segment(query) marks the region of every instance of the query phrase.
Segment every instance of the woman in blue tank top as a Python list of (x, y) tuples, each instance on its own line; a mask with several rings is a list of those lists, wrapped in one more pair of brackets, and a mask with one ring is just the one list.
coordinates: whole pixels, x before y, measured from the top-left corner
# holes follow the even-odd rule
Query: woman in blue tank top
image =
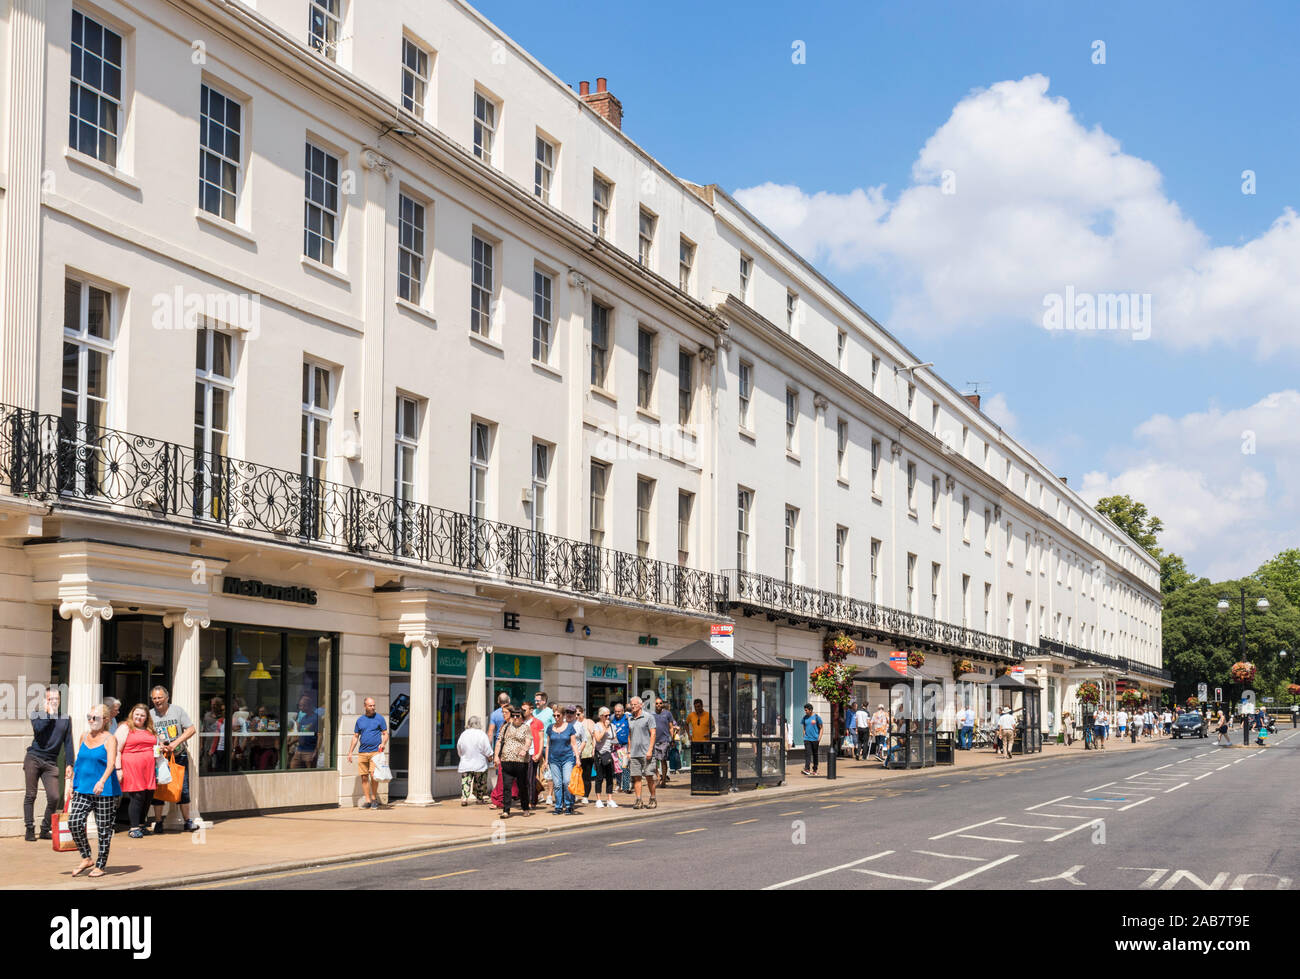
[(563, 712), (563, 720), (557, 719), (555, 725), (549, 729), (547, 747), (548, 766), (554, 786), (555, 807), (554, 814), (574, 814), (574, 797), (568, 787), (579, 748), (577, 732), (574, 722), (576, 715), (575, 707), (566, 707)]
[[(108, 857), (121, 791), (116, 772), (117, 741), (107, 724), (108, 712), (104, 704), (93, 706), (86, 718), (90, 729), (81, 737), (75, 757), (72, 791), (69, 807), (68, 827), (83, 860), (71, 876), (77, 876), (93, 866), (88, 877), (103, 876)], [(87, 817), (92, 810), (95, 815), (98, 838), (98, 859), (92, 858), (86, 830)]]

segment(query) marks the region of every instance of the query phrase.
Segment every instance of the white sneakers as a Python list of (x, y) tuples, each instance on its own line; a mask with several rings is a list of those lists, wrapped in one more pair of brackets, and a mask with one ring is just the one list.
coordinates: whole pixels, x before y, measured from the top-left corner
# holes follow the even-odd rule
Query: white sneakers
[(598, 799), (595, 804), (595, 808), (599, 809), (606, 807), (603, 801)]
[(619, 808), (618, 803), (611, 799), (606, 805), (607, 808)]

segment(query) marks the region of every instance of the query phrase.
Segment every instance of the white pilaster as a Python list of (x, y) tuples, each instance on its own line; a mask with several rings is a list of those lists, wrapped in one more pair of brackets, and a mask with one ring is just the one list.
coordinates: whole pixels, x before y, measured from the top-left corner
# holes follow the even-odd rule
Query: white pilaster
[(411, 649), (409, 746), (408, 751), (408, 792), (404, 804), (408, 806), (433, 806), (433, 754), (434, 746), (433, 661), (439, 642), (438, 636), (428, 632), (405, 633), (402, 641)]
[(493, 643), (480, 641), (467, 649), (467, 716), (480, 716), (482, 721), (482, 730), (486, 732), (491, 714), (487, 677), (488, 660), (494, 649)]
[[(197, 728), (203, 715), (200, 705), (200, 630), (210, 626), (210, 619), (206, 610), (187, 609), (164, 613), (163, 626), (172, 629), (173, 676), (170, 700), (183, 709)], [(199, 760), (202, 753), (200, 734), (196, 733), (185, 746), (189, 757), (190, 801), (190, 819), (201, 820), (200, 769)], [(180, 819), (179, 807), (172, 807), (171, 821)]]
[(62, 603), (59, 609), (60, 617), (71, 620), (70, 653), (67, 708), (71, 721), (74, 744), (78, 744), (88, 727), (86, 717), (92, 707), (102, 702), (103, 695), (101, 673), (102, 622), (111, 619), (114, 611), (110, 604), (89, 599)]

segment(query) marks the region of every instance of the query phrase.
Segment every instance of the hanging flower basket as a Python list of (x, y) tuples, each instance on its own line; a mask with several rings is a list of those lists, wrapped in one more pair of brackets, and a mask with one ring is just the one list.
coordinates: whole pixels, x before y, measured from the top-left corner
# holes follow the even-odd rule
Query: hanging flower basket
[(1000, 677), (1011, 675), (1013, 667), (1008, 664), (1002, 664), (997, 669), (997, 676)]
[(1300, 695), (1300, 684), (1290, 684), (1287, 689), (1289, 693), (1293, 696)]
[(909, 666), (915, 669), (919, 669), (924, 665), (926, 658), (924, 652), (914, 651), (908, 653), (907, 660)]
[(1253, 680), (1256, 674), (1256, 669), (1253, 663), (1243, 661), (1233, 664), (1230, 671), (1233, 681), (1240, 683), (1247, 683)]
[(954, 679), (963, 675), (975, 672), (976, 668), (975, 664), (970, 659), (960, 659), (954, 661), (952, 667)]
[(1100, 698), (1100, 689), (1096, 682), (1091, 681), (1087, 681), (1079, 685), (1077, 693), (1078, 698), (1082, 703), (1089, 704), (1094, 704), (1098, 702)]
[(834, 636), (828, 636), (823, 645), (823, 654), (826, 661), (832, 663), (842, 662), (847, 656), (855, 652), (856, 642), (845, 633), (841, 632)]
[(821, 695), (832, 705), (847, 706), (852, 697), (852, 679), (858, 668), (840, 663), (827, 663), (816, 668), (810, 675), (811, 688)]
[(1121, 702), (1127, 704), (1137, 704), (1143, 702), (1143, 696), (1138, 690), (1128, 689), (1123, 692), (1120, 697)]
[(1189, 696), (1187, 699), (1186, 704), (1189, 708), (1193, 708), (1197, 707), (1199, 703), (1198, 699), (1194, 696)]

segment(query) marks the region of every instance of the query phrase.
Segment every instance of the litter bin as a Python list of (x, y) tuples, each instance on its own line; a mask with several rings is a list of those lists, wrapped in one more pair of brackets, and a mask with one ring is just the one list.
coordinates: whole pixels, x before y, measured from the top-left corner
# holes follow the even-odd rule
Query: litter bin
[(721, 743), (711, 742), (696, 742), (691, 745), (691, 795), (722, 795)]
[(954, 732), (948, 731), (937, 731), (935, 739), (935, 764), (940, 765), (951, 765), (955, 763), (954, 746)]

